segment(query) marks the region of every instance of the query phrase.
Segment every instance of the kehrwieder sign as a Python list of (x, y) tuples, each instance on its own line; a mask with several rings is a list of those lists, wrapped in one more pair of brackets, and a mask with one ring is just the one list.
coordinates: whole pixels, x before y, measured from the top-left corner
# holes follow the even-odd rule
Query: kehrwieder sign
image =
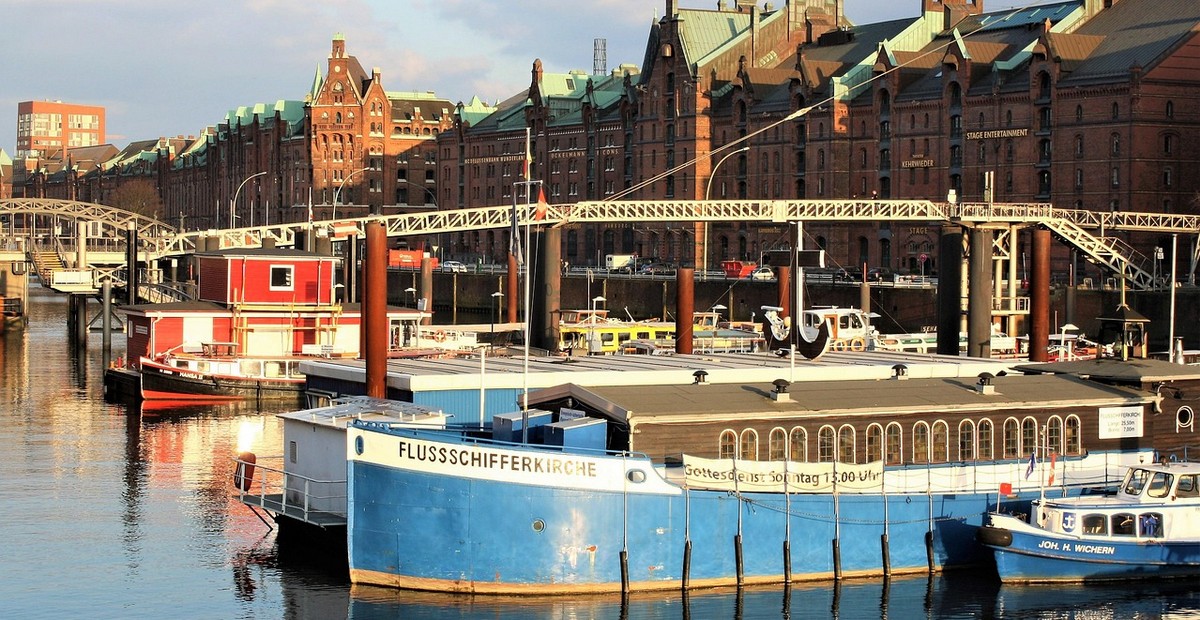
[(935, 166), (934, 160), (930, 159), (915, 159), (913, 160), (905, 160), (901, 162), (901, 168), (931, 168)]
[(965, 132), (966, 139), (971, 140), (998, 138), (1024, 137), (1029, 135), (1029, 128), (1021, 128), (1019, 129), (1009, 129)]

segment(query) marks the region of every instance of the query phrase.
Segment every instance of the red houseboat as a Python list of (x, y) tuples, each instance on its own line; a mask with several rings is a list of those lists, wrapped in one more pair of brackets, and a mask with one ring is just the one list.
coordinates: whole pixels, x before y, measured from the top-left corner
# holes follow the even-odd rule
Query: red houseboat
[[(340, 303), (335, 282), (339, 258), (284, 248), (225, 249), (197, 255), (198, 299), (194, 301), (135, 305), (122, 308), (127, 317), (127, 361), (107, 370), (106, 385), (110, 391), (146, 400), (199, 400), (288, 399), (301, 403), (306, 378), (299, 371), (300, 361), (317, 357), (358, 357), (360, 345), (361, 305)], [(414, 310), (388, 307), (390, 332), (398, 338), (416, 332), (418, 323), (426, 314)]]

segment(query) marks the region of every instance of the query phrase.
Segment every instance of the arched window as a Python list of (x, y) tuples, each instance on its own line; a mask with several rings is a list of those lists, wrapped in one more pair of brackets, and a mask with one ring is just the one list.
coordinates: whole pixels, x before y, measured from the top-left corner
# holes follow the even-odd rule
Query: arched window
[(1081, 105), (1077, 105), (1075, 112), (1075, 120), (1080, 123), (1083, 119), (1083, 109)]
[(960, 422), (958, 430), (958, 452), (957, 459), (960, 461), (973, 461), (975, 458), (975, 425), (970, 419), (965, 419)]
[(719, 440), (718, 458), (727, 459), (735, 458), (737, 446), (737, 436), (735, 432), (731, 430), (726, 430), (721, 432)]
[(929, 437), (930, 433), (928, 424), (923, 421), (916, 423), (913, 428), (913, 447), (912, 462), (917, 463), (927, 463), (929, 460)]
[(1064, 454), (1073, 455), (1078, 455), (1082, 453), (1081, 446), (1080, 421), (1076, 415), (1068, 415), (1065, 421), (1064, 430)]
[(932, 452), (932, 462), (944, 462), (948, 461), (948, 444), (949, 440), (948, 433), (948, 426), (945, 421), (939, 420), (932, 425), (932, 440), (931, 444)]
[(1120, 156), (1121, 151), (1120, 138), (1118, 134), (1114, 133), (1110, 137), (1111, 145), (1110, 152), (1113, 157)]
[(1113, 120), (1118, 120), (1119, 116), (1119, 104), (1114, 102), (1112, 105), (1112, 111), (1111, 115)]
[(993, 443), (994, 429), (991, 421), (985, 418), (979, 421), (978, 426), (978, 431), (977, 452), (979, 460), (993, 460), (995, 457)]
[(742, 431), (740, 439), (740, 451), (739, 458), (743, 460), (758, 461), (758, 437), (757, 432), (752, 429), (746, 429)]
[(1014, 418), (1009, 418), (1005, 420), (1003, 428), (1003, 458), (1007, 459), (1016, 458), (1021, 454), (1020, 441), (1020, 423)]
[(835, 429), (831, 426), (822, 426), (818, 432), (818, 462), (833, 462), (835, 459)]
[(866, 430), (866, 452), (865, 456), (868, 463), (883, 460), (883, 427), (876, 423), (871, 423)]
[(1021, 424), (1021, 438), (1020, 455), (1023, 456), (1032, 452), (1038, 448), (1038, 425), (1036, 420), (1031, 417), (1026, 417)]
[(1046, 446), (1048, 451), (1061, 454), (1063, 453), (1063, 428), (1062, 419), (1057, 416), (1052, 416), (1047, 420), (1046, 431)]
[(1168, 119), (1174, 119), (1174, 106), (1173, 101), (1167, 101), (1165, 105), (1165, 114)]
[(787, 448), (787, 434), (785, 430), (777, 427), (770, 431), (769, 440), (769, 451), (768, 460), (773, 461), (781, 461), (786, 459), (788, 455)]
[(888, 464), (899, 464), (903, 462), (902, 428), (899, 423), (893, 422), (888, 424), (885, 435), (885, 462)]
[(796, 462), (807, 462), (807, 433), (805, 429), (801, 427), (795, 427), (790, 431), (789, 444), (789, 459)]
[(856, 463), (856, 434), (855, 429), (852, 425), (846, 424), (839, 429), (838, 446), (838, 461), (844, 463)]

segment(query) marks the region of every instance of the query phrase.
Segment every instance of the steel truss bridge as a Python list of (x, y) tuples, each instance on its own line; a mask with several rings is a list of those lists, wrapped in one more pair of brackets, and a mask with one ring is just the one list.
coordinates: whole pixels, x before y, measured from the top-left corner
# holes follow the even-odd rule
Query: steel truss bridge
[[(1112, 233), (1127, 231), (1200, 236), (1200, 216), (1126, 212), (1102, 212), (1057, 208), (1047, 203), (953, 203), (922, 200), (804, 200), (636, 201), (588, 201), (546, 207), (544, 217), (535, 221), (535, 204), (520, 204), (515, 209), (519, 224), (562, 225), (578, 223), (725, 222), (784, 224), (795, 222), (906, 222), (984, 227), (993, 231), (993, 260), (1013, 260), (1019, 229), (1044, 226), (1063, 242), (1083, 253), (1087, 258), (1123, 278), (1132, 289), (1151, 289), (1161, 284), (1149, 258)], [(218, 248), (261, 247), (268, 238), (281, 247), (295, 247), (299, 238), (332, 234), (336, 223), (339, 235), (364, 232), (367, 223), (381, 221), (391, 238), (511, 227), (514, 209), (511, 205), (275, 225), (199, 231), (180, 231), (158, 220), (103, 205), (52, 199), (0, 199), (0, 215), (26, 214), (35, 216), (33, 230), (22, 228), (21, 235), (36, 234), (37, 217), (88, 223), (86, 237), (88, 265), (103, 269), (109, 256), (106, 248), (120, 248), (122, 261), (127, 230), (136, 230), (140, 243), (139, 258), (149, 260), (192, 253), (199, 248)], [(1200, 259), (1200, 243), (1193, 239), (1190, 252), (1192, 273)], [(124, 280), (116, 268), (106, 275), (119, 284)], [(0, 227), (0, 234), (15, 234), (10, 224)], [(57, 249), (60, 253), (75, 240), (68, 234), (67, 244)]]

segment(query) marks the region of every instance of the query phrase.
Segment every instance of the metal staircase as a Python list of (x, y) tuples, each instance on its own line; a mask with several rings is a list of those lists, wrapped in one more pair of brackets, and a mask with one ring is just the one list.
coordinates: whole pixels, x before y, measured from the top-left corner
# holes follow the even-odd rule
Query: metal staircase
[(1154, 289), (1158, 284), (1147, 266), (1151, 264), (1148, 258), (1117, 237), (1098, 237), (1085, 230), (1076, 223), (1065, 217), (1051, 217), (1040, 222), (1062, 241), (1076, 248), (1103, 266), (1125, 278), (1133, 289)]

